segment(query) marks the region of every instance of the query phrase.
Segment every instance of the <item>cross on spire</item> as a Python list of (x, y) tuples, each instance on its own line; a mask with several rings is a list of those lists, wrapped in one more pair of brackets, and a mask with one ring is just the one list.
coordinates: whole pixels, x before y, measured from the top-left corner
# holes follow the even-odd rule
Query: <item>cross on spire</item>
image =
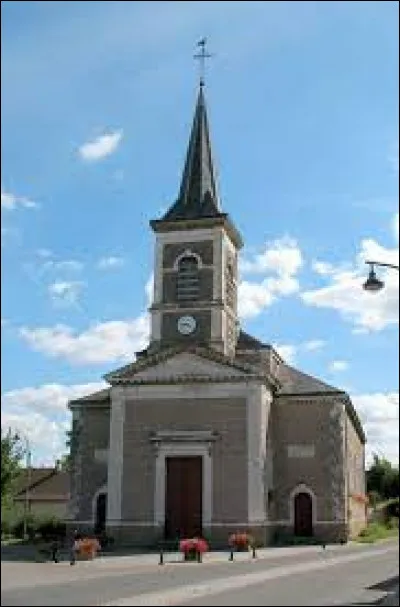
[(200, 87), (204, 87), (205, 65), (205, 60), (214, 56), (206, 51), (206, 47), (207, 39), (203, 37), (197, 44), (198, 47), (200, 47), (200, 51), (193, 57), (199, 61)]

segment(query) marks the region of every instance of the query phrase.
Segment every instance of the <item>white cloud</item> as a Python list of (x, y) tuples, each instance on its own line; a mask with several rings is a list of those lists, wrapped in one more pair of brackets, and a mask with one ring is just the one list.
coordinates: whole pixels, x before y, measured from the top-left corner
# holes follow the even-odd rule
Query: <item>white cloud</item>
[(84, 283), (80, 281), (56, 281), (48, 286), (48, 290), (52, 299), (56, 303), (64, 305), (75, 305), (78, 301), (82, 291)]
[(238, 303), (239, 317), (244, 318), (254, 317), (261, 313), (264, 308), (270, 305), (280, 296), (286, 296), (299, 291), (299, 285), (296, 275), (303, 262), (301, 252), (295, 240), (285, 237), (266, 244), (265, 249), (262, 254), (256, 254), (252, 260), (244, 260), (240, 265), (241, 271), (245, 274), (268, 274), (273, 273), (277, 275), (267, 276), (259, 282), (244, 280), (240, 282), (238, 290)]
[(93, 382), (93, 383), (73, 385), (47, 384), (36, 388), (30, 387), (9, 391), (3, 394), (1, 399), (2, 413), (2, 428), (10, 427), (18, 431), (29, 439), (33, 455), (33, 465), (53, 464), (60, 455), (66, 452), (65, 442), (66, 438), (66, 431), (70, 426), (70, 416), (66, 406), (68, 401), (100, 390), (106, 386), (105, 382)]
[(147, 303), (149, 307), (152, 303), (153, 301), (154, 283), (154, 274), (152, 273), (146, 283), (145, 288), (145, 292), (147, 299)]
[(239, 285), (238, 292), (238, 313), (241, 318), (248, 318), (256, 316), (260, 314), (264, 308), (270, 305), (274, 299), (268, 288), (265, 280), (259, 284), (246, 281), (242, 281)]
[(102, 257), (98, 262), (97, 267), (100, 269), (111, 269), (120, 267), (125, 264), (124, 263), (124, 259), (122, 257), (114, 256), (110, 256), (106, 257)]
[[(73, 259), (59, 260), (55, 259), (54, 254), (50, 251), (46, 249), (39, 249), (36, 253), (37, 259), (24, 264), (24, 269), (34, 281), (40, 281), (45, 275), (52, 274), (64, 275), (72, 273), (75, 274), (83, 270), (84, 266), (83, 262)], [(59, 275), (57, 280), (61, 280)]]
[(61, 325), (31, 329), (24, 327), (20, 328), (20, 336), (35, 350), (56, 358), (63, 358), (74, 364), (101, 363), (121, 361), (126, 362), (134, 359), (135, 352), (141, 350), (147, 345), (149, 334), (149, 320), (147, 314), (143, 314), (135, 319), (128, 321), (110, 321), (97, 324), (80, 333), (75, 333), (71, 327)]
[(343, 360), (333, 360), (329, 365), (329, 370), (333, 372), (338, 372), (347, 370), (349, 366), (348, 362)]
[(294, 364), (298, 348), (294, 345), (288, 344), (273, 344), (274, 348), (286, 363), (290, 365)]
[(326, 345), (326, 341), (319, 339), (310, 340), (296, 344), (282, 344), (276, 343), (272, 345), (284, 360), (287, 364), (293, 365), (296, 361), (297, 356), (303, 352), (315, 352), (321, 349)]
[[(301, 296), (304, 302), (309, 305), (337, 310), (344, 318), (354, 324), (356, 332), (367, 331), (378, 331), (388, 326), (398, 323), (399, 295), (399, 273), (395, 270), (377, 268), (379, 275), (384, 281), (385, 287), (382, 291), (373, 293), (365, 292), (361, 287), (367, 276), (368, 268), (365, 264), (365, 260), (371, 260), (399, 264), (399, 248), (387, 249), (372, 239), (364, 239), (361, 243), (359, 252), (356, 259), (351, 266), (335, 265), (324, 262), (314, 262), (313, 267), (320, 274), (327, 276), (329, 280), (329, 284), (320, 288), (303, 292)], [(394, 218), (394, 225), (398, 219)]]
[(14, 210), (18, 207), (31, 208), (37, 208), (40, 206), (35, 202), (26, 197), (17, 196), (9, 192), (5, 192), (2, 188), (1, 193), (1, 208), (5, 210)]
[(42, 258), (49, 258), (53, 256), (53, 252), (50, 250), (45, 248), (41, 248), (36, 251), (37, 256), (41, 257)]
[(78, 153), (83, 160), (88, 161), (95, 161), (100, 160), (110, 155), (116, 151), (122, 139), (123, 133), (121, 129), (113, 132), (112, 131), (99, 136), (95, 139), (86, 143), (79, 147)]
[(362, 422), (367, 438), (366, 452), (369, 463), (373, 453), (384, 456), (394, 463), (398, 464), (399, 460), (399, 392), (386, 392), (388, 393), (356, 394), (352, 395), (352, 400)]
[(75, 260), (61, 260), (59, 261), (50, 261), (46, 262), (44, 268), (47, 269), (53, 269), (57, 271), (69, 271), (78, 272), (82, 270), (84, 266), (82, 262)]
[(331, 275), (335, 273), (335, 268), (332, 264), (328, 262), (318, 261), (314, 260), (312, 263), (312, 269), (318, 274), (322, 276), (327, 276)]
[(314, 339), (308, 341), (303, 344), (303, 349), (306, 351), (314, 351), (322, 349), (326, 344), (325, 340), (318, 339)]
[(295, 240), (287, 236), (271, 242), (266, 242), (265, 249), (262, 254), (256, 254), (252, 260), (243, 260), (240, 265), (240, 268), (243, 273), (265, 273), (269, 271), (275, 272), (281, 276), (294, 275), (300, 268), (303, 262), (301, 253)]

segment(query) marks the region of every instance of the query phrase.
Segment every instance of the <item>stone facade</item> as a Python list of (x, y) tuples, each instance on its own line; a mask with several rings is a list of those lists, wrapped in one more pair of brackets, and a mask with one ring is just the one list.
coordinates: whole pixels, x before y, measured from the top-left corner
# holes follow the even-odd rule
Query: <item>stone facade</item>
[[(364, 433), (347, 393), (287, 365), (273, 348), (238, 329), (238, 253), (242, 245), (241, 237), (228, 215), (220, 209), (209, 137), (204, 95), (200, 88), (179, 197), (161, 219), (150, 222), (155, 235), (154, 286), (149, 344), (132, 363), (105, 376), (110, 388), (70, 403), (73, 413), (71, 525), (90, 530), (99, 519), (98, 497), (101, 492), (108, 494), (104, 528), (119, 543), (146, 546), (156, 544), (172, 531), (181, 534), (195, 528), (203, 533), (214, 546), (226, 546), (230, 532), (249, 530), (262, 545), (284, 536), (301, 535), (324, 541), (344, 541), (365, 526), (365, 510), (360, 505), (364, 491)], [(195, 490), (186, 495), (190, 463), (196, 464)], [(171, 480), (170, 470), (182, 462), (182, 467)]]

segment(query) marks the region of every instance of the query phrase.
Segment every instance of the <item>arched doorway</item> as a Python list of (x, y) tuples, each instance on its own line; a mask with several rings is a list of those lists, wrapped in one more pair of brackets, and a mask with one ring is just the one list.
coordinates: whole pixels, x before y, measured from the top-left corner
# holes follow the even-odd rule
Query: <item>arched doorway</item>
[(106, 527), (106, 519), (107, 497), (107, 492), (102, 492), (98, 494), (96, 501), (95, 518), (95, 533), (99, 534), (104, 532)]
[(294, 532), (296, 536), (309, 537), (313, 535), (313, 516), (312, 507), (313, 509), (312, 499), (309, 493), (303, 491), (296, 494), (294, 498)]

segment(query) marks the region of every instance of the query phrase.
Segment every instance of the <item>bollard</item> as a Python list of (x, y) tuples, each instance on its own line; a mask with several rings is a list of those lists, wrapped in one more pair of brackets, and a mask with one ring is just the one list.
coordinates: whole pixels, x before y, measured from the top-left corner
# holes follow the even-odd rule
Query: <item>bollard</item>
[(232, 561), (234, 560), (233, 553), (233, 549), (231, 549), (230, 552), (229, 561), (233, 562)]
[(256, 557), (256, 550), (255, 546), (252, 546), (252, 558), (255, 559)]
[(160, 550), (159, 563), (159, 565), (163, 565), (164, 563), (164, 558), (163, 549), (161, 546)]
[(197, 562), (200, 563), (202, 562), (202, 553), (199, 551), (197, 551)]

